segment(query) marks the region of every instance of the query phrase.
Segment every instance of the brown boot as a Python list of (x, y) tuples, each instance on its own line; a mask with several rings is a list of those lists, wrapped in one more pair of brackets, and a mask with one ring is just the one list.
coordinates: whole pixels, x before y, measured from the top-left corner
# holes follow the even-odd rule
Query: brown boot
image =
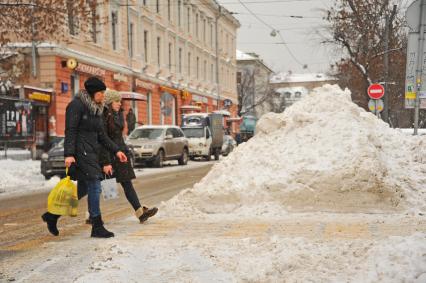
[(158, 208), (155, 207), (150, 209), (144, 206), (143, 208), (139, 208), (135, 213), (137, 218), (140, 220), (140, 223), (144, 223), (149, 218), (153, 216), (158, 212)]

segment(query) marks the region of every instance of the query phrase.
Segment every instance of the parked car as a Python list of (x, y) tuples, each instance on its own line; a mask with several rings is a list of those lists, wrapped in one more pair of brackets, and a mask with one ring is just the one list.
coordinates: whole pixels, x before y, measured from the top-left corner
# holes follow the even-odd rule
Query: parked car
[(181, 129), (176, 126), (158, 126), (148, 125), (139, 127), (130, 134), (126, 142), (133, 151), (135, 164), (143, 163), (157, 167), (163, 167), (163, 162), (167, 160), (178, 160), (179, 165), (186, 165), (189, 157), (189, 150), (188, 141)]
[[(56, 143), (54, 145), (48, 152), (41, 155), (41, 173), (45, 178), (47, 180), (56, 175), (62, 178), (66, 175), (65, 169), (64, 152), (64, 139), (62, 138)], [(130, 150), (130, 161), (133, 168), (134, 164), (134, 159), (132, 150)]]
[(222, 148), (222, 155), (225, 156), (229, 155), (237, 145), (237, 144), (233, 137), (229, 135), (224, 135), (223, 143)]
[(64, 152), (64, 139), (62, 139), (51, 148), (48, 152), (41, 155), (41, 173), (45, 178), (47, 180), (56, 175), (60, 176), (61, 178), (65, 176)]

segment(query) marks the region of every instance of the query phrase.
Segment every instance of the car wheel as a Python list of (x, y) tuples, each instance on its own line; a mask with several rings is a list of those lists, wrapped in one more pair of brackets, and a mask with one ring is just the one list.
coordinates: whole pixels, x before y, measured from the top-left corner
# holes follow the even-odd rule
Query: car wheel
[(219, 160), (220, 156), (220, 151), (216, 149), (214, 152), (214, 156), (215, 160)]
[(205, 155), (205, 157), (207, 161), (211, 161), (211, 153), (212, 153), (210, 148), (209, 153), (206, 157)]
[(187, 165), (188, 161), (188, 156), (189, 154), (187, 149), (185, 147), (181, 156), (178, 160), (179, 165)]
[(52, 176), (48, 175), (44, 175), (45, 180), (50, 180)]
[(154, 161), (153, 160), (153, 165), (158, 168), (162, 168), (163, 167), (164, 157), (164, 152), (163, 150), (159, 150), (159, 151)]

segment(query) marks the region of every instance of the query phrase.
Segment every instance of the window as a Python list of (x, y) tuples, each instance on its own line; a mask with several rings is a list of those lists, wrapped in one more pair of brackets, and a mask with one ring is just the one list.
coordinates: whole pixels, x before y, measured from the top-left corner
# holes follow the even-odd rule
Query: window
[(184, 135), (181, 130), (176, 128), (172, 128), (173, 137), (176, 138), (184, 137)]
[(167, 0), (168, 8), (168, 20), (171, 21), (171, 5), (170, 0)]
[(161, 64), (161, 38), (159, 37), (157, 37), (157, 63), (159, 67)]
[(89, 26), (91, 36), (94, 43), (97, 43), (98, 23), (97, 3), (96, 1), (92, 0), (88, 0), (88, 4), (90, 8), (90, 14), (89, 18), (90, 24), (90, 28)]
[(145, 63), (148, 63), (148, 31), (145, 30), (144, 33), (144, 59)]
[(210, 67), (210, 81), (213, 82), (214, 80), (214, 64), (212, 63)]
[(206, 19), (203, 19), (203, 42), (206, 43)]
[(79, 91), (79, 75), (77, 74), (72, 74), (70, 79), (71, 83), (71, 96), (74, 97)]
[(191, 17), (190, 12), (191, 14), (190, 9), (190, 7), (188, 7), (187, 10), (187, 32), (190, 33), (190, 23)]
[(288, 91), (284, 93), (285, 97), (287, 98), (291, 98), (291, 92), (288, 92)]
[(199, 58), (197, 55), (196, 60), (196, 78), (199, 79)]
[(302, 94), (300, 91), (296, 91), (298, 92), (295, 92), (295, 98), (300, 98)]
[(181, 0), (178, 0), (178, 25), (180, 28), (181, 24)]
[(118, 13), (114, 11), (115, 12), (112, 12), (111, 16), (112, 30), (111, 28), (112, 34), (112, 46), (115, 51), (117, 48), (117, 29), (118, 17)]
[(178, 55), (179, 59), (178, 57), (179, 63), (178, 62), (179, 66), (178, 64), (178, 70), (181, 75), (182, 71), (182, 48), (179, 48)]
[(187, 64), (188, 68), (188, 77), (192, 76), (191, 75), (191, 54), (189, 51), (188, 56), (188, 60)]
[(207, 62), (208, 61), (204, 60), (203, 71), (203, 79), (206, 80), (207, 78)]
[(133, 57), (134, 55), (134, 24), (132, 23), (130, 23), (129, 32), (129, 53), (130, 57)]
[(148, 1), (144, 0), (143, 1), (143, 5), (146, 6), (148, 4), (146, 2)]
[(172, 43), (169, 43), (168, 50), (168, 67), (170, 71), (172, 67)]
[(160, 2), (159, 4), (160, 0), (156, 0), (156, 13), (160, 13)]
[(79, 25), (78, 16), (76, 13), (76, 8), (74, 5), (74, 1), (72, 0), (67, 0), (66, 4), (67, 4), (68, 23), (69, 33), (72, 35), (78, 35), (79, 29)]
[(196, 33), (196, 37), (199, 38), (199, 15), (197, 12), (195, 21)]
[(211, 23), (210, 26), (210, 41), (212, 48), (214, 47), (213, 44), (214, 44), (213, 41), (213, 23)]
[(237, 72), (237, 84), (241, 84), (241, 72)]

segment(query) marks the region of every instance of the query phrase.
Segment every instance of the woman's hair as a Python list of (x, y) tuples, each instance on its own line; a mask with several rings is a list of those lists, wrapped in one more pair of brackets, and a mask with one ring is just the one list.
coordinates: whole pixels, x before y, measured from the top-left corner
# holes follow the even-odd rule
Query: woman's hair
[(107, 111), (105, 112), (106, 116), (106, 123), (107, 133), (109, 137), (113, 132), (115, 128), (114, 119), (114, 111), (111, 104), (110, 103), (107, 107)]

